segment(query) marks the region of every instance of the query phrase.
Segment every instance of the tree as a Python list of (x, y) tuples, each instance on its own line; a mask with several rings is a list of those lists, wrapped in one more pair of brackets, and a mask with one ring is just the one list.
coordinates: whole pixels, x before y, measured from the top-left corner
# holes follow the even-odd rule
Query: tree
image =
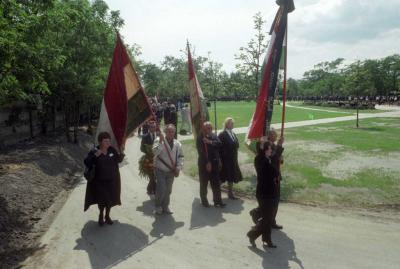
[(247, 47), (239, 47), (239, 54), (235, 55), (235, 59), (239, 61), (236, 67), (248, 80), (248, 85), (244, 85), (249, 91), (254, 93), (257, 97), (261, 78), (262, 60), (261, 58), (264, 54), (268, 45), (268, 41), (266, 40), (265, 29), (266, 21), (262, 17), (260, 11), (253, 16), (254, 28), (256, 32), (254, 37), (248, 42)]

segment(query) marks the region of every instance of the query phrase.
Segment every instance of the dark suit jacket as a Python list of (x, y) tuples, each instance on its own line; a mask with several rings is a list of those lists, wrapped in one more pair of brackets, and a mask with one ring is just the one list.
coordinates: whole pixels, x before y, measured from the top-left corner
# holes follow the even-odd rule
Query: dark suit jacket
[(210, 135), (206, 137), (211, 140), (212, 140), (212, 144), (205, 144), (203, 141), (203, 134), (200, 134), (197, 139), (196, 144), (197, 149), (198, 153), (198, 161), (199, 171), (201, 175), (203, 174), (207, 174), (206, 170), (206, 166), (207, 162), (211, 162), (212, 166), (212, 174), (217, 174), (219, 173), (218, 169), (218, 165), (220, 161), (219, 151), (221, 144), (221, 143), (218, 137), (213, 133)]
[(257, 199), (278, 199), (278, 191), (277, 178), (279, 174), (275, 167), (270, 163), (272, 162), (263, 155), (265, 154), (258, 154), (255, 158), (254, 162), (257, 174), (257, 180), (256, 195)]
[(230, 135), (226, 130), (217, 135), (222, 144), (220, 149), (220, 153), (222, 164), (222, 168), (220, 176), (222, 182), (226, 181), (233, 182), (237, 182), (242, 180), (242, 175), (239, 167), (238, 160), (238, 154), (239, 142), (235, 134), (233, 132), (234, 140)]

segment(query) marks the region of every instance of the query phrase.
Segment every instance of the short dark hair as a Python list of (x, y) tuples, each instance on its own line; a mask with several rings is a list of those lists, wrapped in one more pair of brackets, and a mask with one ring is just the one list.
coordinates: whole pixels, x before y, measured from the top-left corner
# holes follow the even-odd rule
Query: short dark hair
[(99, 134), (97, 138), (99, 144), (105, 139), (111, 139), (111, 137), (109, 133), (107, 132), (103, 132), (99, 133)]
[(259, 145), (259, 147), (257, 147), (257, 151), (258, 154), (264, 154), (265, 150), (271, 147), (272, 147), (272, 143), (269, 141), (264, 141), (266, 142), (261, 142), (257, 143), (257, 146)]

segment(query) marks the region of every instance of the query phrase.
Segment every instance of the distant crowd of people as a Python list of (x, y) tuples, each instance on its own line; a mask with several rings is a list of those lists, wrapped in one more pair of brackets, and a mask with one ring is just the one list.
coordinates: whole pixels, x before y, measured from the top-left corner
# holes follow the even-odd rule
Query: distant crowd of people
[(400, 95), (378, 95), (376, 96), (320, 96), (291, 96), (287, 97), (287, 101), (295, 101), (318, 102), (336, 102), (339, 104), (354, 103), (358, 101), (362, 103), (375, 105), (376, 104), (381, 105), (385, 104), (390, 105), (400, 105)]

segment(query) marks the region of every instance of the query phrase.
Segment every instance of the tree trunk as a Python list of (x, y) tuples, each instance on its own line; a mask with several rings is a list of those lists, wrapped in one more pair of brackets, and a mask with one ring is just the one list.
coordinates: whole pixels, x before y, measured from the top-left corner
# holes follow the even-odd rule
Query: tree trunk
[(65, 127), (66, 137), (68, 142), (71, 142), (70, 129), (69, 131), (70, 125), (70, 115), (69, 117), (70, 113), (69, 114), (70, 110), (70, 109), (68, 105), (65, 105), (64, 107), (64, 111)]
[(56, 110), (56, 106), (55, 102), (54, 102), (51, 109), (52, 109), (52, 127), (54, 134), (56, 131), (56, 123), (57, 117), (56, 112), (57, 114)]
[(28, 108), (29, 118), (29, 122), (30, 134), (30, 138), (34, 138), (33, 125), (32, 110), (31, 108)]
[(78, 100), (75, 104), (74, 115), (74, 143), (78, 143), (78, 130), (80, 114), (80, 105)]

